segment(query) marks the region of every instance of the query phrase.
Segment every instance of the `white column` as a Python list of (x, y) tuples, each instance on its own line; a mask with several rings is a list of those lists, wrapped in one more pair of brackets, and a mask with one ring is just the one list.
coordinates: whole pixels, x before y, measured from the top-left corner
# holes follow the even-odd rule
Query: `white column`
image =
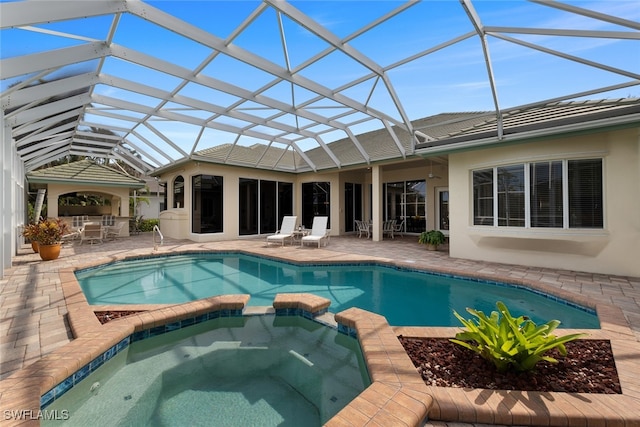
[(25, 199), (23, 195), (24, 171), (23, 163), (18, 157), (13, 142), (10, 126), (6, 124), (3, 111), (0, 109), (0, 121), (2, 125), (0, 135), (0, 190), (0, 225), (1, 229), (0, 240), (0, 278), (4, 277), (4, 270), (12, 266), (12, 258), (17, 252), (17, 248), (20, 237), (17, 232), (17, 224), (24, 224), (24, 203), (18, 204)]
[(372, 241), (381, 241), (383, 236), (382, 231), (383, 206), (382, 193), (382, 174), (380, 166), (376, 165), (372, 167), (372, 224)]

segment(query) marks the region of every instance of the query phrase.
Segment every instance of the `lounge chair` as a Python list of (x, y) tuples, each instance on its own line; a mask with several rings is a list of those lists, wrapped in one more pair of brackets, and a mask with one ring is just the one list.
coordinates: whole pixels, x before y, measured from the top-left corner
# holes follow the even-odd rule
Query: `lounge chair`
[(81, 227), (74, 230), (72, 228), (72, 231), (62, 236), (61, 241), (63, 242), (67, 242), (73, 240), (74, 240), (80, 237), (83, 229), (82, 227)]
[(277, 231), (276, 234), (267, 236), (266, 241), (268, 246), (271, 243), (281, 243), (282, 246), (284, 246), (286, 240), (293, 241), (293, 234), (296, 226), (297, 216), (284, 216), (281, 225), (280, 230)]
[(328, 244), (329, 236), (327, 228), (328, 217), (324, 216), (318, 216), (313, 218), (313, 222), (312, 229), (310, 234), (301, 238), (301, 246), (304, 246), (304, 243), (317, 243), (319, 248), (323, 239), (325, 242), (325, 246)]

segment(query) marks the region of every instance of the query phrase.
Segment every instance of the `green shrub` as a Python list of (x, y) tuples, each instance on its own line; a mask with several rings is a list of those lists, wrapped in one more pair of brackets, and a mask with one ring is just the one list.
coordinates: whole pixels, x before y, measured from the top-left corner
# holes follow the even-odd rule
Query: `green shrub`
[(422, 232), (419, 236), (418, 243), (422, 244), (426, 244), (436, 246), (443, 244), (446, 240), (446, 236), (442, 232), (438, 230), (430, 230)]
[(557, 337), (551, 334), (561, 322), (556, 319), (539, 326), (525, 316), (514, 318), (502, 302), (496, 303), (499, 312), (493, 311), (489, 317), (482, 312), (469, 308), (465, 309), (477, 319), (464, 320), (455, 310), (454, 314), (466, 328), (465, 332), (460, 332), (451, 341), (473, 351), (494, 364), (498, 372), (504, 372), (511, 368), (517, 371), (531, 371), (539, 361), (544, 360), (553, 363), (557, 363), (556, 359), (544, 354), (555, 348), (563, 356), (567, 354), (564, 344), (585, 335), (580, 333)]
[(154, 226), (159, 224), (159, 220), (157, 219), (142, 219), (139, 225), (140, 231), (144, 232), (148, 232), (152, 231)]

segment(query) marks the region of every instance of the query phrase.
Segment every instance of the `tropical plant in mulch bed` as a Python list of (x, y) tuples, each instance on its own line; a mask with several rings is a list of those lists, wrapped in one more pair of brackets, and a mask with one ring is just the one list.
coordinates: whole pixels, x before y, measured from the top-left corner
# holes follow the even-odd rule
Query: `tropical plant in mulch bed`
[(551, 334), (559, 325), (561, 321), (553, 320), (539, 326), (525, 316), (513, 317), (503, 302), (497, 302), (498, 311), (493, 311), (489, 317), (480, 311), (469, 308), (465, 310), (477, 318), (466, 320), (454, 310), (454, 314), (467, 329), (457, 334), (455, 338), (449, 340), (473, 351), (485, 359), (494, 364), (498, 372), (504, 372), (510, 369), (518, 371), (531, 371), (537, 363), (543, 360), (556, 364), (557, 360), (544, 354), (556, 348), (562, 356), (566, 356), (567, 352), (564, 344), (586, 335), (581, 333), (571, 334), (559, 337)]

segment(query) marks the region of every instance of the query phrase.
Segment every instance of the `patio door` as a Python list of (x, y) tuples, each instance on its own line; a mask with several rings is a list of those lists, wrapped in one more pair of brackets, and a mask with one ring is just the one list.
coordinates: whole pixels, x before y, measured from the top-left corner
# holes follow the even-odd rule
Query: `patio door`
[(403, 232), (414, 233), (419, 233), (426, 230), (426, 180), (415, 180), (413, 181), (407, 181), (390, 183), (386, 183), (384, 187), (385, 191), (385, 203), (384, 220), (391, 220), (395, 219), (398, 224), (404, 221), (404, 228)]
[(447, 187), (436, 187), (436, 228), (445, 234), (445, 235), (449, 235), (449, 192)]
[(362, 200), (362, 184), (354, 183), (345, 183), (344, 193), (345, 195), (344, 212), (345, 232), (353, 232), (355, 229), (355, 220), (365, 220), (362, 216), (363, 211), (362, 208), (363, 205)]
[(291, 183), (243, 178), (239, 179), (239, 207), (238, 211), (239, 219), (239, 235), (250, 235), (274, 233), (278, 228), (284, 215), (291, 215), (293, 211), (293, 187)]

